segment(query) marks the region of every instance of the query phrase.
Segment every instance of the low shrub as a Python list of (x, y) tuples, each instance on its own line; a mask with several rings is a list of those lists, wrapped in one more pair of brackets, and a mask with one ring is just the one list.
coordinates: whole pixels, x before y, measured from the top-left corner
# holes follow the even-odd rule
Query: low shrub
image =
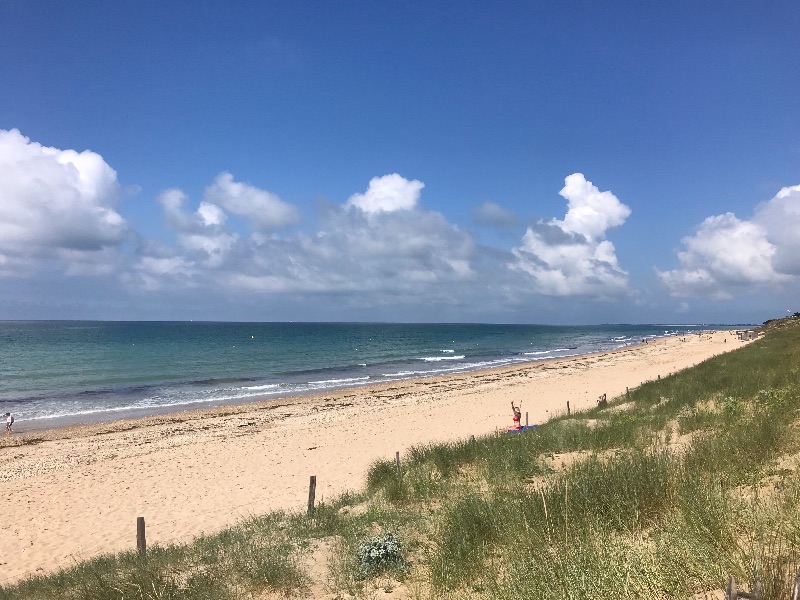
[(386, 532), (360, 544), (356, 555), (357, 577), (361, 579), (374, 576), (389, 570), (401, 570), (405, 568), (406, 563), (401, 553), (402, 543), (392, 532)]

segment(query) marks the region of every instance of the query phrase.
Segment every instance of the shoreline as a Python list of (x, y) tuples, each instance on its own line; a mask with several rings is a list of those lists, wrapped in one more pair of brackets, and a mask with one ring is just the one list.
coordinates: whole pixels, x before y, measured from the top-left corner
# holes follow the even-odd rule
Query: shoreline
[[(57, 353), (46, 354), (41, 370), (49, 376), (19, 383), (20, 390), (14, 391), (14, 376), (5, 383), (1, 403), (16, 416), (18, 428), (44, 430), (68, 426), (124, 420), (298, 396), (311, 396), (334, 390), (386, 382), (466, 372), (614, 350), (670, 336), (694, 335), (710, 330), (705, 326), (687, 325), (687, 332), (654, 325), (616, 325), (554, 328), (556, 334), (541, 326), (502, 326), (496, 331), (489, 326), (475, 325), (464, 331), (439, 331), (443, 326), (436, 326), (408, 347), (405, 330), (396, 331), (394, 325), (379, 334), (402, 345), (400, 353), (373, 345), (371, 329), (338, 332), (359, 338), (356, 344), (322, 342), (307, 360), (285, 359), (274, 351), (283, 343), (260, 342), (266, 348), (236, 350), (232, 355), (228, 343), (235, 341), (225, 329), (207, 357), (191, 364), (163, 350), (192, 332), (177, 335), (168, 328), (156, 328), (152, 339), (130, 338), (114, 330), (104, 332), (102, 339), (74, 357), (70, 372), (64, 371), (67, 364)], [(110, 343), (116, 360), (132, 366), (129, 370), (113, 367), (98, 355), (98, 348)], [(260, 339), (278, 336), (282, 332), (269, 329), (255, 332)], [(11, 361), (9, 373), (23, 373), (25, 364)], [(165, 366), (154, 371), (154, 361), (143, 357), (160, 356)], [(14, 356), (25, 357), (33, 351), (30, 344)], [(329, 358), (330, 350), (343, 351), (344, 358)], [(158, 344), (142, 354), (143, 342)], [(133, 372), (140, 363), (142, 374)], [(195, 338), (189, 338), (189, 345), (196, 344)]]
[(317, 499), (324, 500), (361, 487), (371, 462), (407, 452), (409, 447), (490, 434), (511, 426), (510, 400), (519, 404), (532, 425), (566, 412), (567, 400), (575, 413), (594, 406), (599, 395), (606, 392), (610, 400), (648, 380), (662, 377), (743, 345), (730, 330), (688, 336), (660, 338), (649, 343), (585, 355), (330, 390), (323, 393), (196, 409), (134, 419), (22, 432), (0, 438), (0, 451), (4, 464), (0, 477), (5, 493), (0, 500), (0, 511), (13, 517), (0, 527), (4, 548), (0, 581), (6, 584), (104, 553), (135, 548), (135, 517), (147, 518), (148, 545), (184, 542), (201, 533), (213, 533), (249, 515), (278, 510), (299, 511), (305, 506), (309, 475), (317, 476)]
[[(284, 395), (272, 395), (227, 405), (224, 401), (205, 403), (198, 401), (199, 407), (185, 408), (165, 406), (149, 414), (80, 422), (81, 416), (56, 417), (56, 421), (76, 421), (71, 423), (49, 426), (36, 424), (26, 429), (19, 427), (21, 421), (16, 421), (12, 439), (19, 437), (22, 443), (13, 445), (24, 445), (32, 439), (45, 441), (131, 430), (168, 423), (178, 423), (197, 418), (230, 416), (250, 411), (270, 410), (276, 403), (282, 405), (308, 402), (312, 404), (342, 394), (379, 393), (389, 387), (408, 384), (412, 385), (432, 380), (448, 380), (490, 373), (502, 373), (508, 370), (535, 368), (541, 365), (585, 359), (603, 355), (624, 352), (643, 346), (659, 343), (677, 336), (664, 336), (651, 339), (648, 344), (641, 342), (622, 347), (579, 354), (524, 361), (478, 369), (469, 369), (447, 373), (438, 373), (363, 384), (329, 388), (321, 391), (289, 392)], [(733, 333), (727, 330), (702, 332), (702, 335)], [(0, 450), (4, 447), (8, 438), (0, 437)], [(143, 411), (147, 409), (128, 409), (120, 411)]]
[[(279, 392), (237, 401), (223, 400), (205, 401), (199, 400), (182, 404), (157, 406), (148, 408), (126, 407), (104, 411), (55, 416), (50, 418), (18, 419), (15, 423), (15, 435), (36, 435), (50, 439), (58, 430), (80, 430), (94, 426), (103, 427), (119, 422), (136, 422), (197, 414), (225, 412), (229, 409), (239, 410), (251, 407), (255, 409), (269, 403), (307, 399), (313, 400), (333, 394), (376, 388), (381, 386), (400, 384), (433, 378), (457, 377), (489, 371), (520, 367), (529, 367), (551, 362), (583, 358), (606, 353), (625, 351), (649, 343), (657, 343), (666, 339), (717, 333), (731, 333), (735, 330), (723, 329), (719, 330), (706, 330), (688, 333), (682, 336), (666, 335), (644, 338), (638, 342), (619, 347), (567, 355), (515, 361), (488, 367), (456, 369), (449, 372), (440, 372), (372, 381), (361, 384), (348, 384), (316, 390)], [(0, 437), (0, 449), (4, 442)]]

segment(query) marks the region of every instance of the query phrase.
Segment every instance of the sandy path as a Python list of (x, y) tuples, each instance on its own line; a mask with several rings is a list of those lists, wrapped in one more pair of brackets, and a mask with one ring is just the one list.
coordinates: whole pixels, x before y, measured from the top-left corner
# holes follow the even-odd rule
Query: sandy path
[(511, 425), (510, 401), (519, 402), (533, 424), (565, 411), (567, 400), (574, 411), (591, 407), (603, 391), (610, 399), (645, 381), (666, 375), (742, 345), (731, 331), (711, 335), (671, 338), (614, 352), (474, 373), (399, 382), (297, 399), (274, 400), (266, 403), (44, 432), (17, 433), (0, 439), (0, 515), (0, 583), (10, 583), (30, 574), (46, 572), (103, 553), (135, 548), (137, 516), (146, 517), (148, 545), (184, 541), (203, 532), (212, 533), (248, 515), (276, 509), (303, 510), (307, 499), (309, 475), (317, 475), (317, 498), (331, 498), (347, 490), (361, 488), (368, 467), (376, 458), (390, 459), (414, 445), (487, 434)]

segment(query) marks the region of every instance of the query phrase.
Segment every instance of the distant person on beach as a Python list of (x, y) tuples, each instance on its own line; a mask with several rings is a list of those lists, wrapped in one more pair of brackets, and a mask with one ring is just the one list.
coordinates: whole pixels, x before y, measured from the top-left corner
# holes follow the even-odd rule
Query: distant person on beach
[(12, 426), (14, 422), (14, 418), (9, 411), (5, 414), (6, 418), (6, 432), (10, 434), (12, 431)]
[(607, 403), (607, 398), (606, 393), (602, 393), (604, 394), (600, 395), (597, 402), (599, 406), (605, 406)]
[(513, 413), (512, 419), (514, 423), (514, 427), (519, 429), (522, 426), (520, 425), (521, 419), (521, 411), (520, 407), (515, 406), (512, 400), (511, 404)]

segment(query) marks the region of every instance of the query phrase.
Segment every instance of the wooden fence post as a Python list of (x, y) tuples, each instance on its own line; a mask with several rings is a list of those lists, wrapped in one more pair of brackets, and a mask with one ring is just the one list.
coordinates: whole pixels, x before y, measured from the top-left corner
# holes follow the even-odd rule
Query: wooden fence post
[(146, 554), (146, 542), (145, 525), (145, 521), (144, 517), (139, 516), (141, 517), (137, 517), (137, 549), (140, 556), (144, 557)]
[(310, 478), (308, 498), (308, 504), (307, 513), (309, 516), (313, 514), (315, 501), (316, 477), (314, 474)]
[(402, 475), (401, 470), (400, 455), (399, 451), (396, 451), (396, 455), (395, 459), (396, 465), (397, 475), (399, 479)]
[(525, 428), (527, 429), (529, 425), (528, 418), (528, 413), (526, 410), (525, 417)]
[(726, 600), (738, 600), (738, 593), (737, 589), (736, 580), (732, 574), (729, 578), (726, 593), (726, 597), (725, 595)]
[[(725, 600), (763, 600), (763, 586), (761, 577), (758, 575), (755, 576), (752, 592), (740, 592), (735, 578), (732, 574), (729, 579), (725, 596)], [(795, 600), (795, 591), (797, 588), (797, 577), (795, 580), (795, 587), (792, 594), (792, 600)]]
[(569, 401), (567, 401), (567, 411), (568, 417), (571, 414), (570, 405)]

